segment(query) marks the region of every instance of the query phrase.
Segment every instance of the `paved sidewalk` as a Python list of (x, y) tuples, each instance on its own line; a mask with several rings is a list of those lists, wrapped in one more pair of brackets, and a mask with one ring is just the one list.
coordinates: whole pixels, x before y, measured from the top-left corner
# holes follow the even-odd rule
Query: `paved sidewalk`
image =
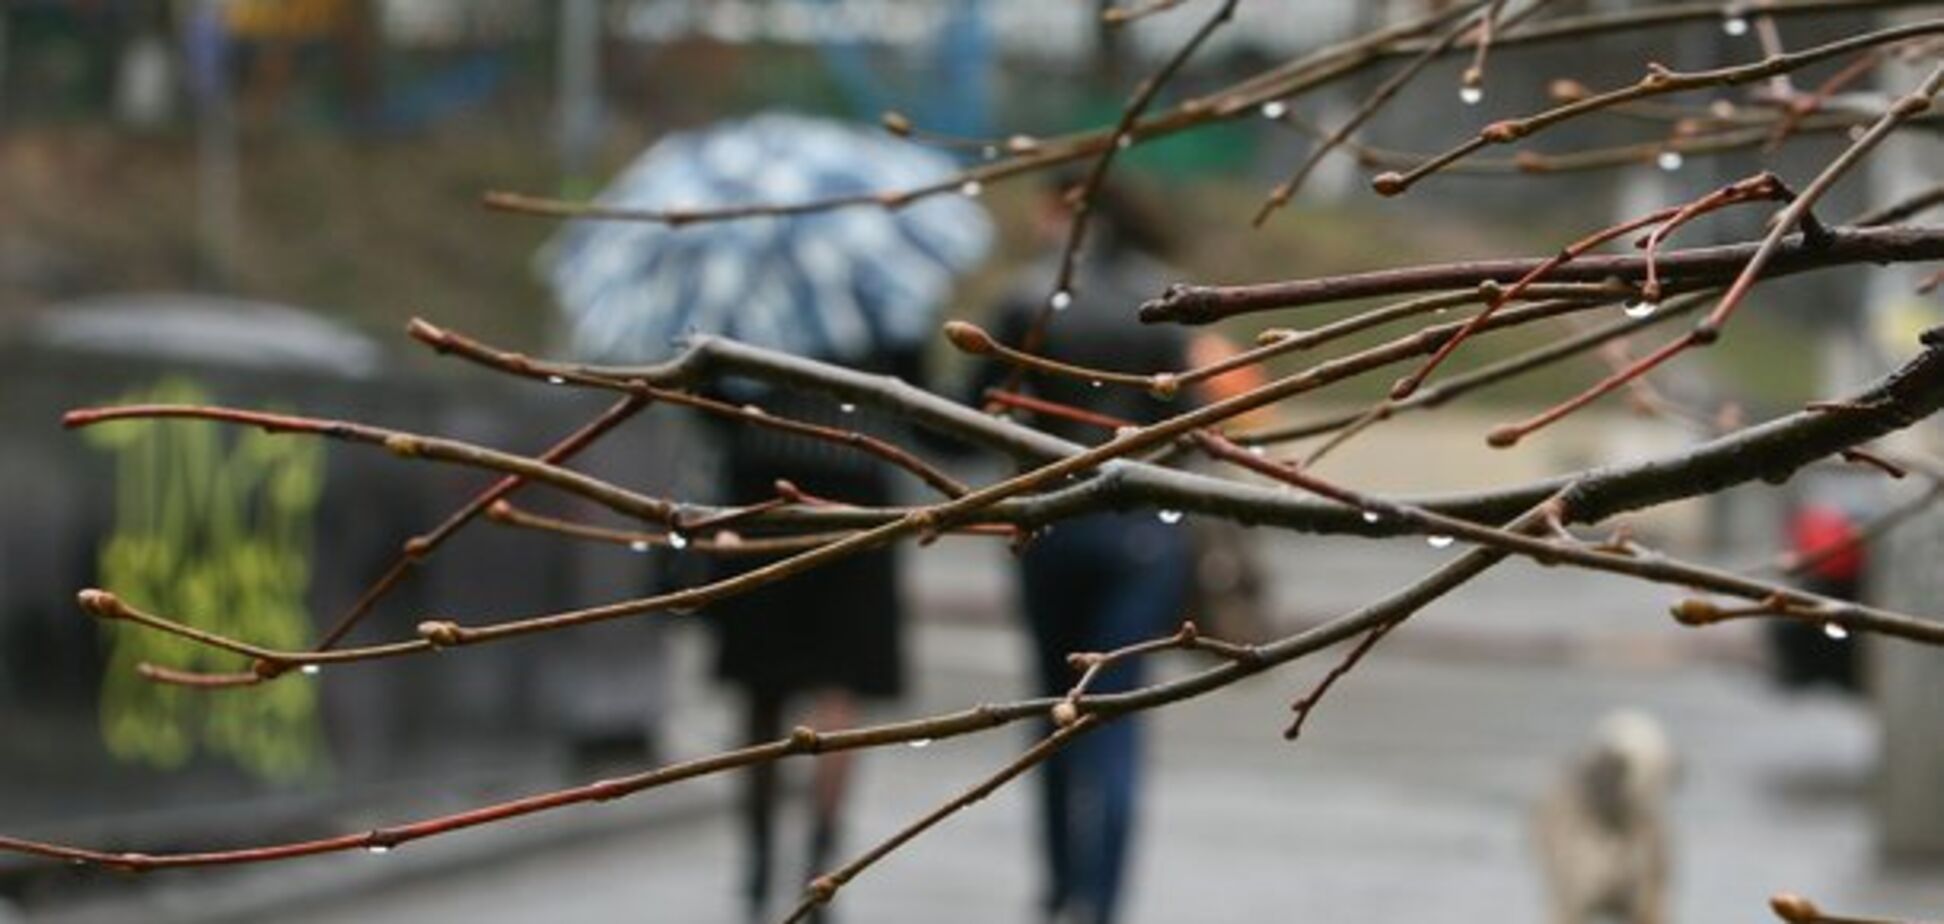
[[(1165, 712), (1153, 726), (1151, 775), (1129, 920), (1136, 922), (1294, 920), (1540, 922), (1542, 906), (1525, 835), (1530, 802), (1603, 714), (1622, 705), (1650, 709), (1670, 726), (1686, 771), (1676, 805), (1676, 921), (1766, 921), (1765, 896), (1785, 887), (1813, 896), (1829, 909), (1918, 918), (1944, 906), (1944, 873), (1886, 873), (1874, 859), (1866, 793), (1875, 746), (1872, 724), (1860, 705), (1823, 698), (1781, 699), (1751, 670), (1714, 656), (1750, 651), (1746, 632), (1681, 630), (1664, 616), (1670, 592), (1596, 575), (1510, 565), (1421, 613), (1337, 689), (1295, 746), (1279, 738), (1289, 703), (1328, 663), (1296, 666)], [(144, 891), (46, 920), (381, 922), (739, 921), (737, 847), (723, 781), (702, 781), (662, 792), (409, 846), (386, 856), (329, 857), (256, 873), (245, 888), (223, 878), (150, 878)], [(1035, 921), (1030, 787), (1012, 787), (952, 819), (847, 888), (839, 903), (842, 921)], [(1023, 694), (1024, 641), (1005, 621), (1005, 560), (989, 547), (922, 565), (931, 601), (957, 614), (915, 626), (915, 697), (880, 718), (933, 712)], [(1010, 759), (1027, 741), (1021, 729), (870, 754), (862, 764), (850, 846), (861, 849)], [(1355, 546), (1300, 539), (1279, 558), (1278, 591), (1295, 623), (1320, 619), (1452, 554), (1416, 542)], [(728, 705), (703, 679), (703, 637), (689, 625), (676, 637), (678, 705), (669, 747), (680, 757), (731, 744)], [(796, 874), (801, 833), (793, 814), (783, 833), (782, 872)], [(1169, 655), (1164, 670), (1189, 670), (1193, 659)]]

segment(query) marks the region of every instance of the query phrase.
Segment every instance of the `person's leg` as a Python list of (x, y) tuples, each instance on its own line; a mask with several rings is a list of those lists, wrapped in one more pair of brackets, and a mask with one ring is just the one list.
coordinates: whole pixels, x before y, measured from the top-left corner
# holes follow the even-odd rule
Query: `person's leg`
[(1068, 745), (1065, 752), (1071, 766), (1067, 797), (1071, 851), (1070, 870), (1072, 903), (1082, 911), (1078, 919), (1092, 924), (1114, 920), (1130, 828), (1139, 746), (1139, 724), (1131, 718), (1122, 718), (1089, 732)]
[[(1036, 691), (1042, 695), (1058, 695), (1070, 688), (1076, 676), (1065, 660), (1068, 653), (1077, 650), (1085, 609), (1080, 590), (1086, 582), (1076, 575), (1075, 560), (1067, 548), (1048, 537), (1029, 549), (1021, 565), (1022, 601), (1031, 635)], [(1039, 817), (1042, 855), (1046, 877), (1043, 910), (1050, 917), (1059, 914), (1075, 895), (1072, 871), (1073, 831), (1070, 791), (1075, 767), (1069, 750), (1060, 750), (1037, 769), (1041, 801)], [(1036, 735), (1051, 733), (1050, 722), (1036, 723)]]
[[(745, 894), (751, 919), (760, 919), (765, 913), (768, 900), (773, 856), (773, 839), (777, 778), (777, 768), (775, 762), (762, 762), (748, 768), (743, 775), (742, 807), (747, 856)], [(744, 738), (751, 743), (773, 740), (782, 734), (782, 698), (751, 692), (747, 707)]]
[[(1074, 879), (1093, 920), (1102, 924), (1116, 919), (1135, 820), (1142, 732), (1138, 719), (1130, 716), (1107, 724), (1070, 745), (1071, 759), (1076, 766), (1073, 799), (1075, 817), (1083, 820), (1075, 850)], [(1151, 521), (1135, 520), (1116, 533), (1127, 565), (1111, 580), (1105, 581), (1096, 619), (1082, 645), (1089, 650), (1109, 651), (1166, 634), (1182, 617), (1181, 609), (1186, 597), (1189, 564), (1186, 545), (1179, 533)], [(1133, 659), (1103, 672), (1090, 687), (1090, 692), (1115, 693), (1139, 688), (1146, 675), (1144, 659)]]
[[(849, 783), (852, 755), (846, 751), (817, 755), (814, 765), (809, 851), (807, 856), (808, 876), (813, 877), (822, 873), (836, 851), (840, 834), (841, 814)], [(856, 724), (856, 707), (854, 698), (846, 691), (833, 689), (817, 693), (808, 720), (811, 727), (821, 730), (848, 728)]]

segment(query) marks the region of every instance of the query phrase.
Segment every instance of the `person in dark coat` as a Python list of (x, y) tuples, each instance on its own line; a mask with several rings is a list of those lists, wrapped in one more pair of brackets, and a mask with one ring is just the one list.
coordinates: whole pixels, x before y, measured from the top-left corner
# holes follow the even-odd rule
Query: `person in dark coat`
[[(851, 555), (711, 605), (704, 613), (716, 639), (715, 676), (740, 690), (745, 706), (745, 738), (751, 743), (781, 737), (789, 709), (807, 700), (803, 722), (819, 730), (854, 726), (859, 701), (897, 698), (904, 690), (903, 606), (898, 587), (899, 549), (891, 546)], [(781, 479), (810, 495), (862, 506), (884, 506), (894, 503), (894, 473), (885, 462), (843, 446), (769, 429), (730, 424), (720, 434), (725, 453), (722, 476), (725, 504), (744, 504), (774, 497)], [(742, 808), (749, 859), (745, 886), (751, 917), (760, 920), (767, 907), (772, 877), (777, 789), (777, 764), (764, 762), (744, 772)], [(835, 856), (852, 757), (835, 752), (815, 758), (807, 875), (820, 874)], [(881, 414), (847, 407), (821, 396), (774, 389), (754, 402), (770, 414), (897, 439), (898, 425)], [(875, 358), (854, 367), (919, 381), (920, 364), (915, 354)], [(729, 577), (785, 556), (726, 558), (715, 577)]]
[[(1178, 512), (1147, 510), (1098, 512), (1059, 522), (1033, 539), (1021, 556), (1020, 589), (1032, 641), (1032, 658), (1039, 694), (1062, 696), (1078, 678), (1066, 659), (1073, 652), (1102, 652), (1165, 634), (1181, 619), (1192, 575), (1188, 533)], [(1129, 715), (1082, 736), (1049, 758), (1039, 769), (1041, 837), (1045, 874), (1044, 911), (1048, 919), (1106, 924), (1116, 918), (1136, 815), (1142, 722)], [(1174, 325), (1142, 325), (1135, 317), (1136, 306), (1162, 289), (1172, 275), (1157, 258), (1166, 243), (1124, 190), (1108, 185), (1093, 202), (1093, 222), (1074, 294), (1051, 320), (1037, 352), (1067, 363), (1140, 373), (1183, 369), (1189, 358), (1190, 338)], [(1055, 376), (1027, 375), (1022, 385), (1035, 396), (1142, 425), (1185, 411), (1188, 395), (1167, 403), (1141, 391)], [(1001, 304), (994, 334), (1005, 344), (1023, 347), (1039, 307), (1046, 304), (1058, 268), (1057, 251), (1025, 273), (1014, 295)], [(1135, 658), (1103, 672), (1089, 687), (1090, 694), (1122, 692), (1142, 685), (1145, 667)], [(1097, 427), (1047, 415), (1027, 420), (1035, 427), (1090, 445), (1109, 436)], [(1043, 229), (1049, 245), (1063, 238), (1068, 212), (1057, 183), (1042, 198)], [(990, 365), (977, 376), (981, 390), (1006, 380), (1006, 371)]]

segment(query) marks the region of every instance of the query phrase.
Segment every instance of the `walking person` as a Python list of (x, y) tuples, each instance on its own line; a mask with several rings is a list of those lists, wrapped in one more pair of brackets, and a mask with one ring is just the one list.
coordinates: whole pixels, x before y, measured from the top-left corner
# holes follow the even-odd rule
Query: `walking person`
[[(1103, 511), (1063, 521), (1036, 536), (1021, 557), (1020, 590), (1032, 644), (1035, 675), (1041, 695), (1062, 695), (1077, 679), (1066, 658), (1071, 652), (1102, 652), (1163, 634), (1181, 619), (1191, 577), (1189, 535), (1175, 512)], [(1137, 814), (1142, 722), (1129, 715), (1081, 736), (1049, 758), (1038, 771), (1046, 921), (1104, 924), (1117, 919)], [(1139, 324), (1133, 307), (1162, 288), (1171, 275), (1160, 261), (1168, 243), (1124, 190), (1109, 185), (1092, 202), (1093, 219), (1077, 282), (1077, 293), (1048, 325), (1038, 353), (1072, 364), (1147, 372), (1184, 368), (1190, 340), (1178, 327)], [(1028, 375), (1023, 383), (1035, 396), (1138, 424), (1152, 423), (1183, 409), (1133, 389), (1102, 387), (1070, 378)], [(1031, 268), (998, 314), (996, 336), (1012, 346), (1023, 346), (1035, 315), (1051, 290), (1058, 259), (1055, 252)], [(1059, 186), (1048, 187), (1039, 204), (1040, 231), (1050, 245), (1063, 238), (1068, 212)], [(1089, 693), (1118, 693), (1142, 685), (1145, 670), (1138, 658), (1103, 671), (1089, 687)], [(1099, 442), (1101, 430), (1044, 414), (1032, 425), (1082, 443)], [(1004, 380), (1004, 371), (987, 367), (979, 380), (989, 386)]]
[[(704, 613), (716, 641), (715, 677), (735, 688), (743, 701), (744, 741), (757, 744), (782, 737), (793, 707), (804, 706), (799, 722), (821, 730), (852, 727), (863, 701), (896, 699), (904, 689), (903, 603), (898, 586), (900, 550), (894, 545), (852, 555), (711, 605)], [(732, 505), (773, 497), (780, 479), (810, 495), (867, 507), (893, 504), (893, 475), (887, 463), (844, 447), (770, 430), (734, 425), (722, 427), (724, 498)], [(779, 787), (777, 762), (761, 762), (743, 773), (740, 810), (747, 854), (743, 887), (751, 920), (764, 920), (774, 880), (775, 830)], [(827, 870), (841, 842), (841, 816), (851, 777), (852, 754), (837, 752), (814, 757), (803, 882)], [(791, 392), (773, 392), (760, 401), (767, 413), (890, 438), (899, 425), (865, 409), (840, 410), (826, 400)], [(914, 352), (859, 362), (855, 367), (920, 382)], [(714, 577), (726, 578), (787, 556), (762, 556), (724, 560)]]
[[(550, 248), (552, 280), (583, 355), (635, 362), (664, 360), (682, 338), (703, 333), (918, 382), (919, 357), (936, 332), (936, 315), (956, 276), (984, 258), (992, 234), (983, 209), (968, 197), (936, 197), (898, 209), (844, 209), (744, 216), (740, 220), (661, 222), (574, 222)], [(698, 615), (715, 629), (717, 677), (735, 688), (744, 710), (743, 732), (750, 743), (774, 740), (789, 723), (828, 729), (852, 726), (863, 701), (897, 696), (904, 686), (896, 549), (855, 555), (709, 606)], [(598, 198), (603, 206), (641, 210), (735, 209), (925, 185), (956, 174), (957, 165), (945, 155), (880, 133), (801, 115), (773, 111), (664, 137), (624, 169)], [(772, 501), (784, 479), (807, 495), (872, 507), (892, 504), (896, 479), (887, 465), (846, 446), (720, 419), (719, 501), (731, 505)], [(783, 417), (905, 442), (900, 422), (823, 396), (731, 379), (714, 383), (718, 396)], [(767, 763), (744, 772), (742, 810), (749, 861), (742, 885), (752, 920), (764, 918), (773, 880), (778, 770)], [(815, 760), (805, 872), (819, 874), (836, 858), (851, 758), (833, 753)], [(721, 578), (775, 559), (730, 555), (712, 572)], [(676, 553), (691, 539), (718, 549), (731, 539), (728, 529), (669, 539)]]

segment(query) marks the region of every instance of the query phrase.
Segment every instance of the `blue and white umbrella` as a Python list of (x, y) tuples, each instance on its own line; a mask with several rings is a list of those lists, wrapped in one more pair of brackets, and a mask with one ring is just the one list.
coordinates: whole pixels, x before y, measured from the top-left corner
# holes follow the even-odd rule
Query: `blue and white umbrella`
[[(572, 324), (573, 345), (582, 356), (607, 361), (650, 361), (668, 356), (684, 334), (709, 333), (825, 360), (848, 361), (917, 344), (929, 336), (953, 278), (985, 256), (993, 233), (983, 208), (963, 196), (944, 194), (895, 210), (866, 205), (792, 216), (765, 216), (670, 226), (652, 223), (584, 220), (572, 222), (554, 244), (548, 272), (557, 297)], [(940, 181), (957, 170), (951, 158), (881, 134), (804, 116), (768, 113), (694, 132), (668, 135), (636, 159), (600, 194), (599, 203), (613, 207), (686, 210), (802, 200), (913, 187)]]

